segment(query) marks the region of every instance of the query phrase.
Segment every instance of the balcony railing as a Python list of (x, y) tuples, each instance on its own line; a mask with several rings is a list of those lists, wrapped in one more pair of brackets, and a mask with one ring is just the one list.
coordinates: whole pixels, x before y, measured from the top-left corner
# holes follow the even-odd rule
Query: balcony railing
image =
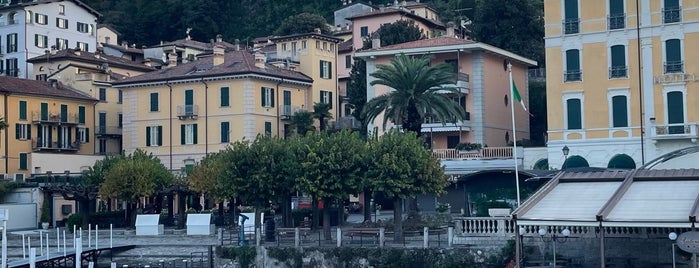
[(52, 141), (40, 139), (32, 139), (33, 150), (36, 151), (76, 151), (80, 150), (81, 143), (78, 141), (71, 142), (65, 141)]
[(295, 113), (301, 111), (305, 111), (305, 109), (301, 107), (289, 105), (282, 105), (282, 109), (280, 117), (282, 118), (280, 119), (286, 120), (290, 119)]
[(69, 113), (64, 114), (58, 113), (53, 113), (49, 112), (47, 113), (43, 113), (40, 111), (32, 111), (32, 121), (35, 123), (41, 123), (64, 124), (78, 124), (78, 115)]
[(682, 19), (682, 10), (681, 6), (677, 7), (665, 8), (662, 11), (663, 23), (673, 23), (680, 22)]
[(651, 137), (655, 139), (695, 139), (699, 138), (698, 125), (697, 123), (684, 123), (682, 124), (676, 124), (658, 125), (653, 128), (651, 133)]
[(664, 72), (665, 74), (670, 73), (682, 73), (684, 72), (683, 67), (683, 61), (669, 61), (664, 63)]
[(626, 14), (617, 14), (613, 15), (609, 15), (607, 21), (608, 19), (608, 29), (611, 30), (618, 29), (622, 29), (626, 27)]
[(513, 159), (513, 147), (487, 147), (477, 151), (462, 151), (455, 149), (431, 149), (434, 156), (440, 159)]
[(582, 79), (582, 70), (567, 70), (565, 71), (564, 72), (564, 82), (579, 81), (583, 80)]
[(357, 129), (361, 128), (361, 122), (352, 116), (347, 116), (339, 118), (337, 120), (331, 123), (332, 128), (335, 129)]
[(609, 68), (609, 78), (627, 78), (628, 76), (628, 67), (626, 66), (614, 66)]
[(178, 106), (177, 107), (177, 115), (179, 119), (193, 118), (193, 119), (197, 117), (198, 115), (198, 105), (180, 105)]
[(574, 34), (579, 33), (579, 26), (580, 22), (579, 18), (572, 18), (570, 19), (565, 19), (563, 22), (564, 34)]
[(95, 134), (98, 135), (119, 135), (120, 137), (121, 133), (122, 135), (121, 128), (117, 126), (115, 126), (97, 125), (96, 127)]

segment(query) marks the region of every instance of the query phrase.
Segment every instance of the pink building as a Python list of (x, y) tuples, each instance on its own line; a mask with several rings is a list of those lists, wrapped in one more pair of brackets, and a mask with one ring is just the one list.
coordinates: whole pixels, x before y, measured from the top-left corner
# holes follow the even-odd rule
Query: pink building
[[(367, 98), (371, 99), (382, 94), (389, 92), (389, 88), (382, 86), (373, 86), (369, 85), (374, 78), (369, 75), (375, 71), (378, 64), (389, 64), (390, 59), (401, 53), (418, 56), (431, 55), (433, 64), (444, 62), (453, 66), (457, 76), (456, 87), (461, 88), (462, 96), (454, 96), (454, 100), (461, 104), (467, 112), (467, 119), (456, 123), (442, 123), (427, 119), (423, 125), (422, 132), (430, 137), (433, 149), (441, 149), (454, 148), (458, 143), (465, 142), (478, 143), (492, 147), (506, 146), (512, 139), (512, 128), (510, 107), (512, 103), (510, 94), (509, 75), (506, 67), (508, 62), (512, 64), (513, 78), (525, 103), (528, 103), (527, 67), (538, 65), (535, 61), (487, 44), (454, 37), (443, 36), (436, 38), (421, 40), (400, 44), (357, 51), (355, 55), (365, 60), (367, 64)], [(529, 138), (529, 115), (515, 102), (515, 114), (518, 140)], [(382, 116), (379, 116), (369, 127), (370, 131), (377, 125), (379, 132), (384, 132)]]

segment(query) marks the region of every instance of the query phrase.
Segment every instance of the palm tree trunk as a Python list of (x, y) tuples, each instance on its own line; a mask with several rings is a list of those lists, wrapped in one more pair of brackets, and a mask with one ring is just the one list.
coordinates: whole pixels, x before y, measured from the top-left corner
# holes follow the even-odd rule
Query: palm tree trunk
[(402, 214), (402, 202), (401, 198), (396, 197), (393, 201), (394, 201), (394, 240), (397, 242), (402, 242), (403, 240)]

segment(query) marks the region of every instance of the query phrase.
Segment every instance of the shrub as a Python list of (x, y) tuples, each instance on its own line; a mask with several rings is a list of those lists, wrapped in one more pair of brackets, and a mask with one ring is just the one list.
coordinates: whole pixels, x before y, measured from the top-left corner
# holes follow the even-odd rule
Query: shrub
[(79, 214), (71, 214), (68, 218), (66, 224), (66, 226), (71, 233), (73, 232), (74, 228), (77, 229), (81, 228), (82, 226), (82, 216)]
[(253, 267), (254, 260), (256, 256), (257, 252), (255, 247), (244, 246), (242, 247), (234, 247), (222, 248), (221, 258), (230, 259), (234, 259), (238, 261), (240, 267), (244, 268)]
[(48, 223), (49, 222), (51, 218), (50, 216), (50, 212), (48, 204), (48, 200), (44, 200), (42, 203), (42, 205), (40, 213), (41, 213), (40, 218), (40, 222), (44, 223), (44, 222)]
[(476, 150), (480, 150), (482, 149), (482, 145), (477, 143), (459, 143), (456, 147), (457, 150), (471, 151)]

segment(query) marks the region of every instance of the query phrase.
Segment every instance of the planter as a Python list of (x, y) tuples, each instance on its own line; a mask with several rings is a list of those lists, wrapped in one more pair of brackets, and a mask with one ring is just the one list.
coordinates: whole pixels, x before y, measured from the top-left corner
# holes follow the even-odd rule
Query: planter
[(488, 210), (489, 216), (494, 217), (503, 217), (510, 216), (511, 212), (511, 209), (509, 208), (491, 208), (489, 209)]
[(48, 230), (49, 226), (49, 223), (47, 222), (43, 222), (41, 223), (42, 229), (47, 230)]

